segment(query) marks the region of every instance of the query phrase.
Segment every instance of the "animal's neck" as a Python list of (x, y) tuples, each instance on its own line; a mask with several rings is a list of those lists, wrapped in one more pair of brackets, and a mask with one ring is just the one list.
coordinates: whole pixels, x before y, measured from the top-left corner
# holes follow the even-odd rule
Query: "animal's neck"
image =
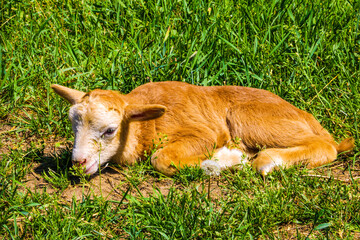
[(119, 148), (117, 154), (113, 157), (113, 161), (119, 164), (125, 165), (129, 165), (133, 164), (137, 161), (144, 159), (144, 153), (146, 150), (148, 154), (152, 147), (152, 143), (155, 138), (156, 134), (155, 127), (155, 123), (154, 119), (149, 121), (142, 121), (132, 122), (128, 123), (124, 122), (121, 125), (121, 130), (120, 143)]

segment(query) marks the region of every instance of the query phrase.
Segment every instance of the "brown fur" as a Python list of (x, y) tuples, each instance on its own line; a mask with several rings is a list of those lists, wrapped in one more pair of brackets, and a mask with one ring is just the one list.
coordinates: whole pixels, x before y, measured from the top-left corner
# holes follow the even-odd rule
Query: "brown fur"
[(121, 129), (116, 137), (119, 144), (117, 152), (111, 160), (123, 164), (131, 164), (137, 159), (141, 159), (145, 150), (149, 150), (153, 139), (159, 139), (158, 134), (165, 134), (168, 140), (161, 148), (157, 150), (152, 158), (152, 163), (155, 169), (171, 177), (176, 171), (174, 165), (180, 167), (198, 165), (207, 158), (206, 154), (214, 148), (233, 145), (233, 139), (240, 138), (240, 143), (236, 145), (244, 152), (252, 156), (256, 156), (253, 162), (253, 166), (264, 174), (268, 172), (263, 169), (267, 166), (276, 167), (271, 165), (277, 158), (285, 167), (301, 163), (314, 167), (334, 161), (338, 153), (352, 149), (354, 145), (354, 141), (351, 137), (338, 144), (334, 140), (330, 134), (318, 123), (312, 115), (300, 110), (276, 95), (267, 91), (252, 88), (232, 86), (210, 87), (201, 87), (179, 82), (161, 82), (142, 85), (125, 96), (113, 91), (101, 90), (95, 90), (87, 94), (79, 92), (67, 92), (64, 87), (57, 85), (52, 86), (56, 92), (73, 104), (89, 101), (100, 102), (110, 110), (118, 111), (122, 115)]

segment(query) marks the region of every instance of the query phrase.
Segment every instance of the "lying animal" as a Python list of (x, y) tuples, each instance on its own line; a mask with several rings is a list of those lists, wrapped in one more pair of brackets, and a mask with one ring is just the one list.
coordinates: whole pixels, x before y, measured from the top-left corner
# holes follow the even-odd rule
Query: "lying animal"
[[(305, 164), (311, 168), (335, 161), (338, 153), (352, 149), (355, 141), (349, 138), (337, 144), (332, 137), (311, 114), (300, 110), (271, 92), (247, 87), (231, 86), (201, 87), (179, 82), (157, 82), (144, 84), (125, 95), (109, 90), (96, 90), (86, 93), (55, 84), (51, 86), (55, 92), (72, 104), (69, 114), (75, 136), (75, 140), (71, 161), (84, 167), (87, 174), (93, 174), (105, 163), (111, 160), (119, 164), (131, 164), (138, 160), (144, 159), (144, 151), (148, 151), (156, 139), (159, 143), (159, 133), (166, 137), (168, 141), (163, 141), (152, 157), (151, 162), (156, 170), (168, 176), (173, 175), (179, 167), (199, 165), (208, 166), (210, 161), (205, 161), (213, 150), (213, 161), (222, 168), (244, 163), (243, 153), (254, 158), (251, 165), (264, 175), (278, 167), (287, 167), (297, 164)], [(235, 145), (237, 149), (228, 149)]]

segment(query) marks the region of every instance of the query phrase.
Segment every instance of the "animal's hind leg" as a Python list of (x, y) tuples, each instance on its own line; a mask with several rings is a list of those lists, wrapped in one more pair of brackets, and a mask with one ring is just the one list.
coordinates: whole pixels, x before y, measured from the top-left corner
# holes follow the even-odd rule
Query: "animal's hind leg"
[(262, 175), (265, 175), (273, 169), (280, 166), (285, 167), (289, 167), (298, 164), (303, 163), (307, 164), (310, 168), (319, 166), (324, 164), (329, 163), (335, 160), (337, 156), (337, 151), (333, 143), (329, 142), (328, 140), (324, 140), (321, 136), (314, 135), (306, 138), (296, 146), (288, 148), (271, 148), (261, 151), (258, 155), (254, 160), (252, 164)]

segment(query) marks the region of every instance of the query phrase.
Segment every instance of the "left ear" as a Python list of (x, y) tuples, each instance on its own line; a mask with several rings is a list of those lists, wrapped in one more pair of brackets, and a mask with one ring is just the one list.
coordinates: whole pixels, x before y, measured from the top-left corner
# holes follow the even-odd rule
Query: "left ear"
[(73, 105), (79, 103), (83, 97), (86, 93), (73, 89), (65, 87), (60, 85), (54, 84), (52, 84), (51, 87), (56, 93), (65, 99), (70, 103)]
[(154, 104), (139, 105), (137, 104), (131, 104), (126, 106), (125, 111), (125, 115), (128, 120), (133, 121), (142, 121), (155, 119), (161, 117), (165, 112), (166, 111), (166, 107), (162, 105)]

